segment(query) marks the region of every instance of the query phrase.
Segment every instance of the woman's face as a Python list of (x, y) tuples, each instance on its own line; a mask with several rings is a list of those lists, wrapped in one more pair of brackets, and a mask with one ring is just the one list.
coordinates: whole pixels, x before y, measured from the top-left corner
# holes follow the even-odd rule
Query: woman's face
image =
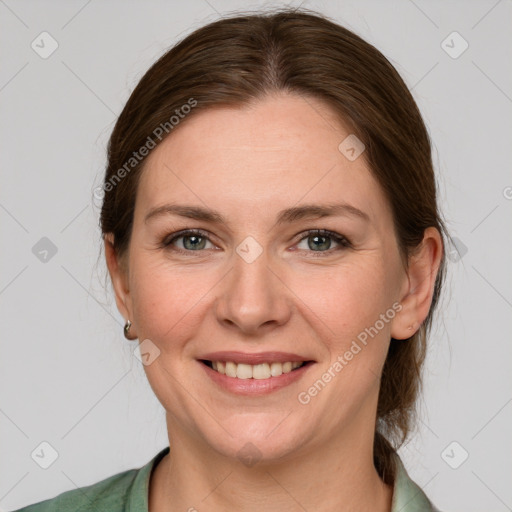
[[(275, 459), (325, 446), (341, 434), (355, 442), (373, 437), (379, 378), (408, 279), (400, 261), (390, 206), (362, 156), (353, 160), (353, 152), (340, 144), (350, 135), (325, 104), (315, 99), (283, 94), (267, 98), (242, 109), (219, 108), (197, 112), (149, 154), (138, 189), (126, 279), (126, 292), (121, 301), (146, 354), (145, 370), (152, 388), (167, 412), (169, 434), (185, 435), (223, 455)], [(227, 365), (241, 377), (250, 375), (264, 377), (247, 379), (223, 375), (201, 361), (211, 360), (261, 363), (259, 367)], [(310, 363), (277, 377), (279, 371), (290, 371), (286, 361)], [(180, 236), (171, 242), (172, 234), (191, 228), (200, 232)], [(320, 215), (318, 209), (337, 205), (331, 212)], [(164, 206), (182, 207), (180, 212)]]

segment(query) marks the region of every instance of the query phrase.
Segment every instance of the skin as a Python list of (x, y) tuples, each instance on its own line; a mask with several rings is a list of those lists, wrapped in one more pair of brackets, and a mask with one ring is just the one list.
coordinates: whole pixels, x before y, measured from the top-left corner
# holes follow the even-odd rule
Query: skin
[[(391, 338), (408, 339), (427, 316), (443, 246), (436, 229), (427, 229), (421, 245), (405, 270), (400, 256), (388, 202), (362, 156), (351, 163), (337, 147), (351, 133), (320, 100), (279, 93), (239, 109), (219, 108), (196, 112), (150, 153), (138, 188), (130, 248), (123, 259), (114, 254), (111, 235), (105, 238), (106, 259), (121, 314), (132, 322), (131, 332), (141, 341), (149, 339), (161, 353), (145, 370), (151, 387), (165, 409), (171, 454), (163, 459), (151, 476), (149, 503), (150, 512), (186, 511), (194, 507), (201, 511), (391, 510), (392, 489), (381, 481), (373, 465), (372, 450), (380, 374)], [(316, 362), (302, 379), (271, 394), (258, 397), (236, 396), (215, 385), (196, 358), (213, 350), (237, 350), (246, 352), (289, 351)], [(298, 393), (308, 390), (365, 329), (373, 324), (397, 302), (402, 308), (356, 356), (306, 405), (298, 402)], [(277, 213), (289, 207), (344, 201), (368, 214), (369, 222), (347, 214), (276, 224)], [(226, 223), (203, 221), (167, 214), (144, 220), (150, 209), (168, 203), (210, 207), (225, 216)], [(188, 228), (205, 230), (209, 238), (201, 249), (190, 249), (191, 238), (181, 238), (166, 248), (161, 244), (170, 234)], [(317, 250), (309, 229), (326, 229), (347, 237), (352, 246), (344, 247), (331, 238)], [(235, 250), (247, 236), (252, 236), (264, 251), (249, 264)], [(260, 460), (249, 468), (236, 454), (249, 442), (258, 448)]]

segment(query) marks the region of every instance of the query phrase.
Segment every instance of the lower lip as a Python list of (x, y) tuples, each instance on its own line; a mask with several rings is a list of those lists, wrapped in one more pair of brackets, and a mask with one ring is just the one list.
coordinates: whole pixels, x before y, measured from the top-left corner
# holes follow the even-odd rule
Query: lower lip
[(276, 391), (301, 379), (314, 363), (310, 362), (288, 373), (284, 373), (279, 376), (265, 379), (242, 379), (230, 377), (220, 373), (199, 361), (198, 364), (205, 370), (207, 375), (217, 384), (224, 389), (229, 391), (235, 394), (256, 396), (263, 395)]

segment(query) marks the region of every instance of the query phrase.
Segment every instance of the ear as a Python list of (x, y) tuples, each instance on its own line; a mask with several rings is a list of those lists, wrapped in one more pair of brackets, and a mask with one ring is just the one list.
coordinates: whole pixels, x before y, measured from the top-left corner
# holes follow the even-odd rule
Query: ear
[(441, 236), (438, 230), (432, 226), (425, 230), (423, 240), (415, 252), (410, 256), (407, 271), (407, 277), (402, 288), (400, 304), (402, 308), (394, 319), (391, 331), (392, 338), (400, 340), (409, 338), (414, 335), (428, 315), (432, 301), (436, 279), (444, 250)]
[[(133, 312), (131, 296), (128, 284), (128, 269), (124, 261), (121, 261), (114, 248), (114, 237), (112, 233), (109, 233), (104, 236), (106, 262), (111, 279), (115, 294), (116, 302), (119, 311), (124, 318), (133, 322)], [(133, 325), (131, 332), (133, 334), (135, 329)]]

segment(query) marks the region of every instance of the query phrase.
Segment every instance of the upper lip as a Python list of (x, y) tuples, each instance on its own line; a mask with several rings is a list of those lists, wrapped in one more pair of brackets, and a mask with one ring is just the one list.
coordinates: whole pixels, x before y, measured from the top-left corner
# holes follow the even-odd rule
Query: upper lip
[(270, 351), (270, 352), (248, 353), (237, 351), (218, 351), (205, 354), (197, 358), (201, 360), (230, 362), (254, 365), (264, 363), (281, 362), (279, 363), (290, 362), (301, 362), (310, 361), (312, 360), (293, 353)]

